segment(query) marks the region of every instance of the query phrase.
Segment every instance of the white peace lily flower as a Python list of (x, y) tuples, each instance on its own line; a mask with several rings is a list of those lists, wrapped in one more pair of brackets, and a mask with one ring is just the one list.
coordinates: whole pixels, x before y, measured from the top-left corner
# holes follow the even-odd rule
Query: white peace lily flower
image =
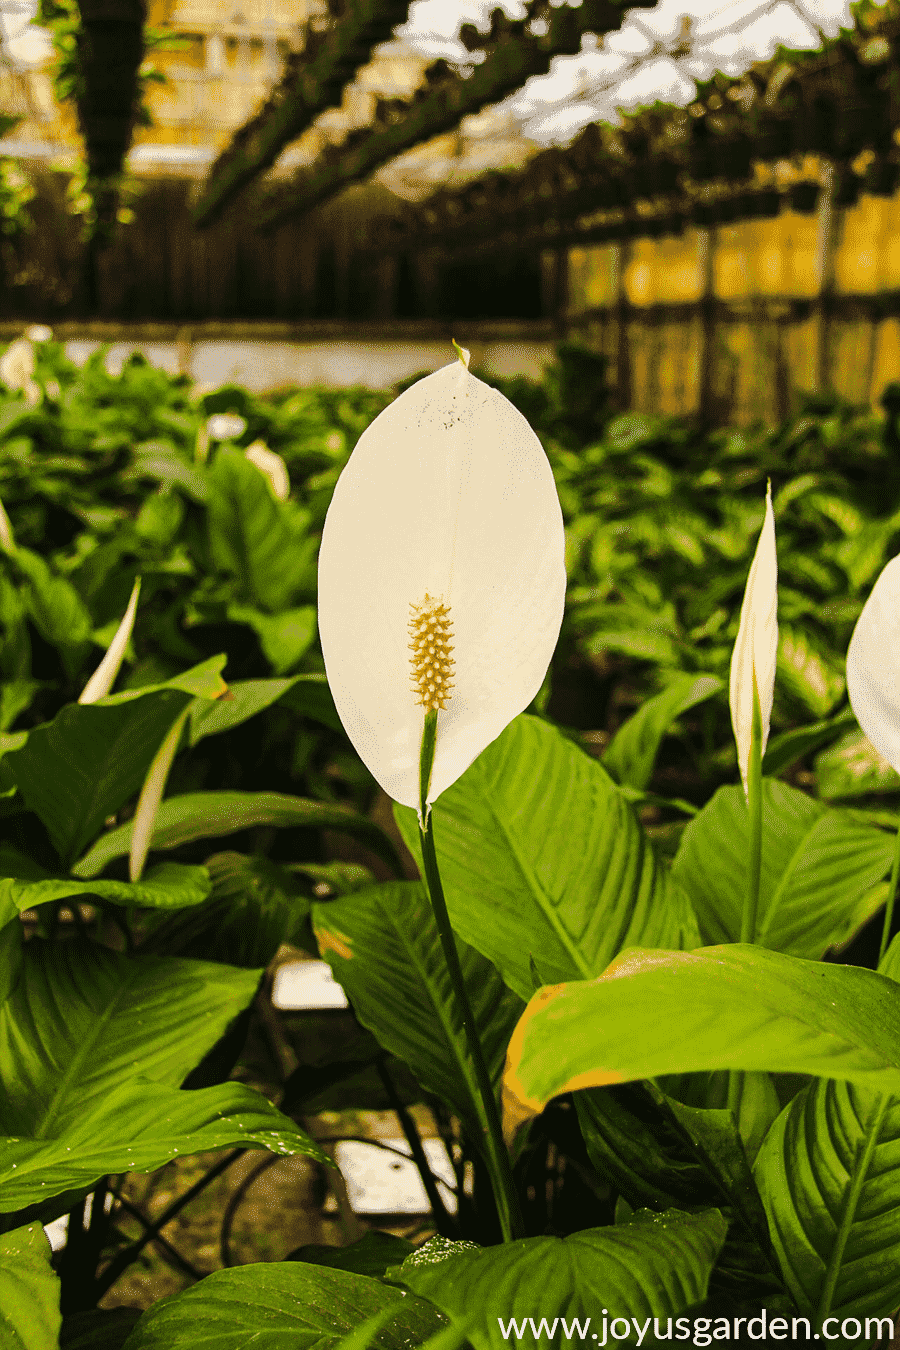
[(33, 346), (26, 336), (13, 341), (0, 359), (0, 377), (8, 388), (15, 390), (24, 389), (32, 382), (35, 369), (35, 359)]
[(286, 500), (290, 492), (290, 481), (286, 465), (281, 456), (267, 447), (262, 440), (256, 440), (245, 451), (245, 455), (267, 478), (274, 494), (280, 500)]
[(852, 709), (866, 737), (881, 757), (900, 774), (900, 608), (900, 555), (888, 562), (879, 576), (854, 628), (846, 658), (847, 689)]
[(129, 859), (129, 881), (138, 882), (143, 873), (153, 834), (156, 820), (171, 766), (178, 748), (184, 726), (192, 709), (189, 703), (175, 721), (163, 741), (149, 769), (140, 794), (133, 819)]
[(770, 483), (767, 489), (765, 517), (750, 570), (741, 611), (739, 629), (730, 666), (730, 710), (742, 781), (747, 794), (751, 740), (754, 680), (759, 698), (762, 727), (761, 755), (766, 750), (773, 702), (778, 642), (777, 607), (777, 557), (773, 507)]
[(138, 577), (135, 582), (129, 602), (122, 620), (99, 666), (89, 680), (78, 699), (79, 704), (90, 704), (109, 694), (120, 669), (134, 625), (142, 579)]
[(549, 462), (532, 428), (508, 400), (468, 372), (468, 352), (464, 358), (419, 381), (386, 408), (362, 435), (337, 484), (325, 522), (319, 558), (319, 628), (329, 685), (346, 731), (365, 764), (392, 799), (418, 809), (420, 751), (426, 710), (440, 708), (428, 802), (433, 802), (534, 698), (542, 684), (560, 631), (566, 590), (563, 519)]
[(41, 324), (36, 324), (31, 326), (26, 330), (25, 337), (32, 343), (41, 343), (51, 341), (54, 333), (49, 326)]
[(209, 439), (217, 441), (232, 440), (241, 436), (246, 429), (246, 421), (240, 415), (230, 412), (212, 414), (206, 421), (206, 432)]
[(0, 549), (10, 555), (14, 554), (16, 549), (11, 523), (1, 500), (0, 503)]

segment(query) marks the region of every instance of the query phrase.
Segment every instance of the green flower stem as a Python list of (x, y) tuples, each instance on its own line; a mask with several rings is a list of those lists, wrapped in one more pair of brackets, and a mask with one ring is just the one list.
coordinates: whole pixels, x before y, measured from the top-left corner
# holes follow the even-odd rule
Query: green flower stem
[(754, 943), (756, 939), (760, 883), (762, 838), (762, 720), (755, 676), (747, 789), (749, 820), (749, 829), (747, 882), (740, 937), (741, 943)]
[(900, 875), (900, 829), (898, 829), (895, 839), (895, 844), (891, 874), (885, 911), (879, 957), (879, 966), (888, 947), (895, 903)]
[(435, 852), (432, 816), (426, 805), (433, 761), (436, 736), (437, 710), (426, 712), (420, 760), (420, 834), (426, 883), (446, 964), (462, 1021), (468, 1049), (475, 1071), (487, 1127), (485, 1146), (503, 1238), (505, 1242), (524, 1236), (524, 1226), (514, 1185), (510, 1160), (503, 1138), (499, 1112), (476, 1021), (468, 995), (444, 895)]
[[(756, 678), (754, 672), (750, 751), (747, 772), (747, 790), (749, 825), (747, 868), (747, 880), (740, 934), (740, 943), (755, 943), (757, 931), (761, 867), (762, 832), (762, 720)], [(743, 1073), (737, 1070), (729, 1070), (728, 1107), (738, 1121), (743, 1087)]]

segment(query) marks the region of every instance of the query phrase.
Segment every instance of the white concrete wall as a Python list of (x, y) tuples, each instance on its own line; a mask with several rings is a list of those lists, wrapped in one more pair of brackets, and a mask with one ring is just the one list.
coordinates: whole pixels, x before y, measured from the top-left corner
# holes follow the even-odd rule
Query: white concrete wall
[[(131, 351), (141, 351), (151, 363), (172, 373), (189, 373), (200, 386), (210, 390), (226, 383), (238, 383), (258, 393), (288, 385), (344, 387), (358, 385), (382, 389), (407, 376), (439, 368), (455, 359), (450, 338), (333, 338), (309, 340), (199, 337), (157, 340), (140, 337), (112, 340), (106, 367), (115, 374)], [(464, 321), (455, 326), (455, 339), (471, 350), (472, 364), (498, 375), (524, 375), (538, 379), (544, 366), (553, 359), (553, 341), (548, 337), (467, 336)], [(79, 365), (103, 343), (97, 337), (67, 337), (66, 354)]]

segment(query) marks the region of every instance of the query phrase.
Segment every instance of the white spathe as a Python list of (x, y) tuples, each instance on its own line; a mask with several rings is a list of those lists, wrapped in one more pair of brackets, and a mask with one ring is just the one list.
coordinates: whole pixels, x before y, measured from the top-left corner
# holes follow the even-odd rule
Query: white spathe
[(118, 675), (132, 632), (136, 616), (141, 584), (141, 576), (135, 581), (126, 611), (101, 662), (85, 686), (78, 700), (81, 705), (91, 704), (108, 695)]
[(900, 555), (888, 562), (879, 576), (854, 628), (846, 658), (847, 689), (852, 709), (866, 737), (877, 751), (900, 774)]
[(329, 684), (342, 722), (362, 760), (392, 799), (418, 809), (419, 761), (424, 712), (410, 686), (410, 606), (429, 596), (442, 599), (450, 608), (454, 688), (445, 710), (438, 713), (436, 746), (428, 802), (436, 800), (539, 692), (558, 638), (565, 602), (564, 526), (551, 468), (536, 434), (512, 404), (457, 361), (414, 384), (379, 415), (361, 437), (335, 489), (323, 530), (318, 577), (319, 629)]
[(737, 746), (739, 766), (744, 789), (747, 794), (751, 742), (754, 676), (759, 699), (762, 727), (761, 753), (765, 753), (773, 703), (778, 643), (777, 606), (777, 557), (774, 517), (770, 483), (767, 490), (764, 520), (749, 574), (742, 606), (738, 633), (731, 661), (729, 697), (732, 725)]
[(235, 412), (223, 412), (210, 415), (205, 424), (206, 433), (209, 439), (216, 441), (233, 440), (243, 435), (247, 425), (245, 419)]
[(35, 372), (35, 357), (33, 345), (26, 336), (13, 341), (0, 358), (0, 378), (9, 389), (23, 391), (28, 404), (35, 407), (40, 400), (41, 390), (33, 377)]
[(287, 468), (282, 457), (268, 448), (262, 440), (256, 440), (245, 451), (245, 457), (259, 469), (267, 479), (275, 496), (280, 500), (287, 500), (290, 494), (290, 481)]

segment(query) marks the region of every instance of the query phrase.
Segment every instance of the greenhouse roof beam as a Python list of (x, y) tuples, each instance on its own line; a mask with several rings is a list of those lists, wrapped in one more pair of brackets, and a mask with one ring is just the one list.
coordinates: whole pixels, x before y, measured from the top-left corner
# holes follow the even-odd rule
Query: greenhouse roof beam
[[(802, 162), (806, 155), (838, 165), (835, 204), (850, 204), (861, 191), (890, 196), (900, 184), (900, 154), (895, 133), (900, 126), (900, 104), (893, 96), (894, 73), (900, 64), (900, 19), (889, 14), (866, 30), (841, 34), (818, 52), (780, 50), (773, 59), (757, 63), (737, 79), (719, 75), (699, 86), (697, 98), (687, 108), (658, 106), (625, 116), (621, 129), (591, 122), (569, 147), (549, 149), (535, 156), (520, 172), (490, 172), (458, 188), (442, 188), (417, 205), (408, 204), (401, 219), (370, 221), (368, 251), (379, 254), (432, 247), (457, 257), (526, 251), (583, 242), (676, 233), (688, 222), (704, 225), (777, 214), (783, 198), (799, 211), (815, 210), (822, 175), (819, 167)], [(781, 161), (781, 177), (760, 167)], [(870, 162), (862, 170), (857, 160), (864, 151)]]
[(390, 36), (392, 29), (406, 18), (409, 0), (350, 0), (346, 13), (333, 13), (331, 25), (323, 31), (310, 31), (305, 51), (291, 55), (283, 77), (258, 113), (238, 131), (213, 164), (202, 195), (192, 214), (197, 226), (209, 226), (240, 191), (273, 164), (286, 145), (305, 131), (322, 111), (340, 104), (344, 87), (371, 58), (372, 49)]
[[(652, 8), (657, 0), (585, 0), (577, 10), (565, 6), (548, 10), (547, 32), (540, 34), (526, 32), (526, 20), (512, 23), (498, 10), (494, 10), (495, 41), (485, 60), (466, 79), (452, 73), (443, 61), (430, 68), (432, 80), (415, 94), (400, 120), (385, 120), (351, 133), (341, 146), (327, 148), (312, 166), (303, 169), (285, 185), (273, 185), (255, 216), (256, 227), (268, 230), (295, 216), (302, 215), (412, 147), (456, 127), (463, 117), (477, 112), (522, 87), (529, 77), (546, 73), (555, 55), (577, 55), (583, 33), (600, 35), (620, 28), (626, 9)], [(389, 118), (396, 110), (384, 105)]]

